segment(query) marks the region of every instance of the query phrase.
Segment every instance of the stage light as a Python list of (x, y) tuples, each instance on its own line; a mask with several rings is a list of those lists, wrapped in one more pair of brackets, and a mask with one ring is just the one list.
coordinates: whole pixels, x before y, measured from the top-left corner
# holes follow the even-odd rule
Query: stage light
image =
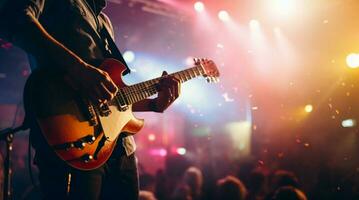
[(275, 27), (273, 30), (276, 35), (280, 35), (281, 33), (281, 29), (279, 27)]
[(283, 15), (287, 15), (293, 13), (295, 10), (295, 0), (274, 0), (273, 5), (273, 13)]
[(241, 156), (246, 156), (250, 155), (251, 149), (251, 143), (252, 127), (252, 123), (249, 121), (238, 121), (240, 122), (236, 122), (226, 123), (225, 128), (226, 132), (230, 135), (233, 147), (237, 150), (239, 151)]
[(149, 134), (148, 136), (148, 140), (151, 141), (155, 141), (156, 140), (156, 136), (153, 134)]
[(222, 10), (218, 13), (218, 17), (221, 21), (226, 22), (230, 20), (230, 16), (227, 11)]
[(313, 110), (313, 106), (311, 104), (307, 104), (309, 105), (306, 105), (304, 109), (306, 111), (304, 112), (311, 113)]
[(167, 150), (165, 149), (160, 149), (159, 151), (159, 155), (163, 157), (165, 157), (167, 154)]
[(135, 56), (134, 52), (127, 50), (129, 51), (125, 51), (123, 54), (123, 56), (126, 62), (129, 63), (133, 62), (135, 60)]
[(185, 60), (185, 64), (188, 66), (190, 66), (194, 65), (194, 59), (193, 61), (194, 58), (189, 56), (189, 58), (188, 56)]
[(346, 62), (348, 66), (348, 67), (353, 68), (358, 68), (359, 66), (359, 54), (353, 53), (349, 54), (346, 58)]
[(253, 29), (259, 29), (260, 25), (259, 21), (254, 19), (252, 19), (249, 23), (250, 28)]
[(198, 1), (194, 4), (194, 9), (198, 12), (203, 12), (205, 8), (204, 4), (202, 2)]
[(186, 149), (182, 147), (181, 148), (177, 148), (177, 151), (176, 152), (180, 155), (185, 155), (186, 153)]
[(345, 119), (347, 120), (343, 120), (342, 123), (342, 127), (343, 127), (347, 128), (356, 126), (356, 120), (354, 119)]
[(163, 148), (158, 148), (160, 149), (152, 149), (148, 152), (152, 155), (155, 156), (159, 156), (163, 157), (167, 156), (167, 150)]

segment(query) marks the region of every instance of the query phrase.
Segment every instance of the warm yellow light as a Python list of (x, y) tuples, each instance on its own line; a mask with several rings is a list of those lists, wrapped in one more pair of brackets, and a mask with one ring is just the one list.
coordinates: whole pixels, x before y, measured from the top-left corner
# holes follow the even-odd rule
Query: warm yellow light
[(305, 112), (309, 113), (313, 111), (313, 106), (309, 104), (307, 105), (306, 105), (304, 109), (305, 111)]
[(347, 62), (348, 67), (353, 68), (358, 68), (359, 66), (359, 54), (353, 53), (352, 53), (348, 55), (346, 59), (346, 64)]
[(274, 10), (276, 14), (280, 14), (285, 15), (289, 14), (295, 11), (296, 3), (294, 0), (275, 0), (272, 6), (274, 7)]

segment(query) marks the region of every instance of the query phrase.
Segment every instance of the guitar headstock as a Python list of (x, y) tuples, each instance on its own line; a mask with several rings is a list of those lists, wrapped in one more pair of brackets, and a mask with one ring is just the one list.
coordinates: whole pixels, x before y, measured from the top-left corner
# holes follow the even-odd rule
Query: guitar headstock
[(208, 83), (209, 82), (219, 82), (219, 78), (220, 74), (218, 69), (216, 65), (212, 60), (206, 59), (201, 58), (201, 59), (196, 58), (195, 57), (194, 62), (196, 66), (200, 66), (203, 72), (203, 77), (205, 77)]

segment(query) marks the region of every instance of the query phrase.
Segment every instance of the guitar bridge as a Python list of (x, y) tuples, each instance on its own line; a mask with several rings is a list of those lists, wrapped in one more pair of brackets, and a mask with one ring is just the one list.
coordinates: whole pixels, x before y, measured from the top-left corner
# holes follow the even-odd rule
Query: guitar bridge
[(95, 108), (94, 107), (91, 103), (90, 101), (85, 98), (78, 97), (77, 99), (76, 97), (76, 101), (79, 107), (79, 108), (87, 121), (89, 122), (90, 126), (97, 126), (99, 123)]
[(129, 106), (127, 105), (120, 105), (119, 108), (119, 110), (123, 112), (129, 109)]

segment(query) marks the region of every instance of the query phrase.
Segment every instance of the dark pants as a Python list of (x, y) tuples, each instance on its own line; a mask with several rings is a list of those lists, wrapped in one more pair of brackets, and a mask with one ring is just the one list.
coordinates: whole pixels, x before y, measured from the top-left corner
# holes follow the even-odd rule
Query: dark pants
[[(41, 189), (45, 200), (64, 200), (68, 199), (87, 200), (110, 200), (114, 199), (119, 200), (138, 200), (138, 193), (139, 189), (138, 182), (138, 177), (136, 159), (134, 154), (127, 156), (122, 146), (118, 146), (116, 150), (108, 161), (101, 167), (97, 169), (88, 171), (81, 171), (69, 167), (55, 155), (54, 157), (49, 158), (48, 152), (46, 156), (39, 151), (37, 152), (35, 161), (39, 169), (39, 177)], [(69, 196), (67, 196), (67, 182), (69, 173), (71, 173), (71, 180)]]

